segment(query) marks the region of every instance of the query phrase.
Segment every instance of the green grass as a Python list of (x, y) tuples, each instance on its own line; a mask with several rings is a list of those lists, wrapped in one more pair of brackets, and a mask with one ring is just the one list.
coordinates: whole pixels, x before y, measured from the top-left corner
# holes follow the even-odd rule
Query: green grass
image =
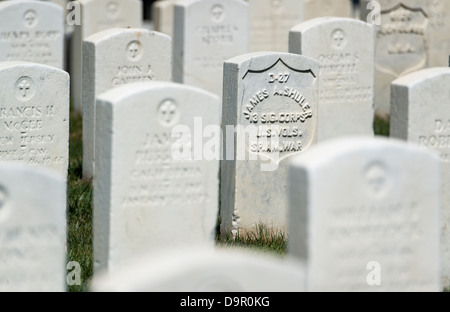
[(70, 128), (69, 162), (68, 185), (68, 253), (67, 257), (68, 262), (72, 261), (76, 261), (80, 264), (82, 284), (81, 286), (68, 286), (70, 291), (86, 291), (86, 282), (92, 277), (93, 267), (92, 228), (92, 183), (82, 179), (82, 119), (80, 114), (71, 113)]
[[(69, 173), (68, 182), (68, 249), (67, 262), (76, 261), (81, 265), (82, 281), (82, 286), (68, 286), (69, 291), (73, 292), (88, 291), (87, 285), (92, 277), (93, 269), (92, 222), (92, 181), (82, 180), (82, 116), (71, 111), (70, 128)], [(273, 232), (265, 226), (258, 226), (255, 232), (239, 235), (234, 240), (230, 235), (223, 237), (217, 236), (217, 246), (229, 248), (245, 248), (256, 249), (273, 254), (281, 256), (286, 253), (287, 239), (285, 233)], [(374, 120), (374, 128), (375, 134), (389, 136), (389, 121), (377, 118)]]
[(216, 245), (219, 247), (236, 247), (252, 249), (258, 249), (259, 251), (266, 252), (277, 255), (284, 255), (286, 252), (287, 242), (287, 238), (285, 233), (281, 232), (275, 232), (265, 226), (261, 224), (257, 226), (255, 232), (248, 232), (244, 234), (238, 235), (234, 238), (231, 233), (223, 236), (222, 237), (218, 235), (216, 241)]
[(390, 126), (389, 119), (379, 118), (381, 117), (375, 117), (373, 126), (375, 135), (384, 136), (389, 137), (390, 133)]

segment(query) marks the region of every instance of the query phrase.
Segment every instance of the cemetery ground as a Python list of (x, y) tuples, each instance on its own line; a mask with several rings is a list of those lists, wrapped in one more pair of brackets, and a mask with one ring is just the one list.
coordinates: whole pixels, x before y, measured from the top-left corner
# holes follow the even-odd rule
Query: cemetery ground
[[(82, 115), (71, 110), (70, 123), (70, 138), (68, 184), (68, 215), (67, 262), (74, 261), (79, 262), (81, 269), (81, 285), (68, 286), (68, 290), (72, 292), (89, 291), (89, 283), (93, 274), (93, 255), (92, 200), (93, 194), (92, 181), (82, 179)], [(267, 228), (259, 226), (256, 232), (237, 237), (234, 241), (231, 237), (222, 238), (217, 235), (216, 244), (218, 246), (229, 248), (239, 247), (248, 248), (253, 248), (276, 255), (282, 256), (286, 253), (287, 239), (285, 233), (273, 233)], [(381, 119), (376, 119), (374, 123), (374, 129), (376, 135), (389, 136), (389, 122)]]

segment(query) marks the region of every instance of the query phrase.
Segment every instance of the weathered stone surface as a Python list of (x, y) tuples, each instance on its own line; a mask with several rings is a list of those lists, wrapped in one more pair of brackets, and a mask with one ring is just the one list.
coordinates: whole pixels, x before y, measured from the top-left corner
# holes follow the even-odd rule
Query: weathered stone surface
[(319, 97), (318, 142), (338, 137), (350, 135), (373, 135), (373, 127), (374, 111), (373, 107), (374, 89), (374, 53), (373, 26), (355, 19), (328, 17), (315, 19), (302, 23), (291, 29), (290, 34), (290, 52), (300, 54), (318, 60), (320, 64), (319, 77)]
[[(148, 252), (164, 248), (202, 244), (210, 247), (214, 246), (218, 211), (219, 160), (196, 157), (191, 160), (179, 156), (176, 152), (182, 147), (190, 151), (190, 147), (202, 142), (203, 126), (213, 125), (220, 130), (220, 104), (218, 96), (196, 88), (167, 82), (140, 82), (113, 89), (99, 96), (97, 104), (96, 125), (96, 156), (94, 180), (94, 247), (95, 273), (105, 270), (111, 273), (130, 259)], [(179, 138), (176, 130), (181, 126), (187, 132)], [(220, 146), (220, 136), (211, 138), (215, 146)], [(190, 142), (188, 146), (179, 146), (180, 140)], [(195, 143), (191, 141), (195, 136)]]
[(223, 102), (223, 117), (222, 126), (225, 139), (221, 175), (222, 180), (221, 197), (221, 231), (223, 235), (231, 231), (235, 236), (238, 232), (255, 231), (260, 222), (267, 227), (282, 231), (286, 229), (288, 205), (287, 190), (288, 158), (307, 149), (316, 142), (317, 133), (318, 63), (310, 58), (294, 54), (282, 53), (260, 52), (243, 55), (229, 60), (224, 64), (224, 80), (228, 87), (224, 89)]
[(440, 280), (440, 162), (437, 154), (398, 140), (362, 138), (347, 138), (322, 143), (293, 159), (290, 172), (290, 193), (289, 254), (307, 263), (307, 291), (442, 291)]
[(0, 110), (0, 161), (24, 163), (41, 167), (45, 167), (57, 173), (66, 180), (67, 178), (69, 146), (69, 75), (60, 69), (40, 64), (25, 62), (0, 62), (0, 103), (2, 103)]
[(37, 168), (20, 164), (0, 163), (0, 287), (0, 292), (61, 292), (66, 290), (66, 181), (59, 176), (41, 168)]
[(170, 81), (172, 73), (172, 53), (171, 40), (167, 35), (143, 29), (133, 29), (114, 28), (99, 32), (85, 39), (84, 43), (83, 82), (83, 178), (93, 178), (94, 168), (95, 110), (96, 97), (110, 89), (126, 84), (141, 81), (148, 81), (155, 80)]
[(222, 96), (223, 63), (228, 59), (248, 52), (249, 29), (248, 14), (248, 4), (242, 0), (231, 0), (218, 2), (214, 0), (186, 0), (181, 2), (176, 2), (174, 9), (174, 32), (173, 43), (174, 55), (173, 80), (177, 82), (201, 88)]
[(442, 260), (441, 264), (442, 276), (442, 283), (444, 287), (450, 286), (450, 188), (450, 117), (450, 94), (449, 90), (450, 82), (450, 68), (441, 67), (421, 70), (394, 80), (391, 86), (391, 126), (390, 135), (435, 151), (441, 156), (442, 178), (442, 209), (441, 214), (442, 218), (441, 231)]

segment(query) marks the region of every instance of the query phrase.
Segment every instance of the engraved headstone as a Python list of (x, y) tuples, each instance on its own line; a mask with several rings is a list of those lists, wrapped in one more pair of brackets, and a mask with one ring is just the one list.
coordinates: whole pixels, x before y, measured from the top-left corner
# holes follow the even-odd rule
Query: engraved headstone
[(441, 213), (442, 219), (442, 269), (442, 282), (444, 287), (450, 286), (450, 170), (450, 68), (441, 67), (421, 70), (410, 74), (393, 81), (391, 88), (391, 126), (390, 135), (425, 147), (434, 150), (440, 154), (442, 166), (442, 209)]
[(304, 8), (303, 0), (247, 0), (249, 7), (250, 31), (249, 52), (266, 51), (288, 52), (288, 44), (289, 30), (296, 25), (300, 23), (304, 20), (303, 12)]
[(43, 64), (62, 69), (64, 68), (64, 44), (65, 36), (64, 25), (65, 21), (61, 7), (52, 3), (40, 1), (5, 1), (0, 3), (0, 61), (26, 61)]
[(248, 18), (248, 4), (242, 0), (219, 1), (215, 0), (188, 0), (175, 3), (174, 12), (174, 33), (173, 42), (174, 56), (173, 77), (174, 81), (201, 88), (219, 95), (222, 95), (223, 62), (228, 59), (248, 52), (248, 33), (249, 29)]
[[(129, 84), (108, 91), (98, 97), (96, 119), (96, 156), (94, 180), (94, 245), (95, 273), (105, 269), (110, 273), (132, 258), (144, 253), (162, 248), (194, 244), (204, 244), (211, 248), (214, 246), (218, 207), (219, 158), (205, 158), (196, 154), (192, 160), (178, 157), (174, 150), (184, 149), (191, 151), (188, 146), (202, 146), (203, 127), (213, 126), (220, 131), (220, 102), (219, 97), (203, 90), (170, 82), (158, 82), (153, 81)], [(216, 136), (206, 141), (220, 150), (220, 137)], [(184, 128), (181, 138), (176, 137), (181, 134), (173, 131), (176, 126)], [(177, 145), (183, 140), (186, 145)]]
[[(361, 0), (361, 19), (368, 22), (377, 18), (375, 8), (379, 5), (382, 10), (386, 10), (395, 5), (402, 3), (414, 8), (421, 8), (426, 13), (428, 20), (428, 43), (427, 47), (428, 51), (428, 58), (427, 67), (433, 67), (446, 66), (446, 57), (450, 48), (450, 1), (446, 0), (430, 0), (424, 1), (418, 0), (412, 1), (414, 0), (381, 0), (375, 1), (365, 0)], [(369, 4), (371, 1), (375, 6)]]
[(73, 109), (81, 113), (82, 111), (82, 93), (83, 45), (83, 40), (94, 33), (111, 28), (123, 27), (142, 28), (142, 1), (138, 0), (79, 0), (81, 11), (80, 25), (75, 25), (71, 46), (71, 92)]
[(46, 167), (58, 173), (62, 177), (67, 178), (69, 141), (69, 74), (59, 69), (44, 65), (25, 62), (0, 62), (0, 101), (1, 105), (0, 110), (0, 161), (8, 161)]
[[(261, 223), (277, 232), (286, 230), (288, 206), (287, 179), (289, 157), (304, 151), (316, 142), (317, 122), (318, 80), (319, 65), (314, 59), (294, 54), (266, 52), (258, 52), (240, 56), (226, 61), (224, 67), (224, 80), (227, 84), (223, 96), (223, 115), (222, 124), (225, 141), (221, 173), (221, 235), (251, 232)], [(230, 139), (236, 137), (236, 142)]]
[(374, 112), (373, 108), (374, 84), (374, 51), (373, 26), (355, 19), (328, 17), (323, 17), (304, 22), (291, 29), (290, 34), (290, 53), (297, 53), (318, 60), (320, 65), (319, 74), (319, 97), (318, 142), (333, 138), (349, 135), (373, 135), (373, 120)]
[(340, 139), (324, 142), (293, 159), (290, 169), (290, 213), (288, 253), (307, 263), (307, 291), (442, 291), (440, 284), (440, 254), (439, 249), (440, 233), (440, 164), (437, 154), (400, 141), (385, 139), (374, 139), (362, 137)]
[(95, 104), (96, 96), (110, 89), (126, 84), (141, 81), (148, 81), (155, 80), (170, 81), (172, 73), (172, 54), (171, 39), (167, 35), (143, 29), (124, 29), (116, 28), (99, 32), (86, 38), (84, 42), (83, 85), (83, 178), (92, 178), (93, 174), (94, 158)]
[(353, 5), (352, 0), (305, 0), (304, 8), (305, 14), (305, 20), (321, 17), (334, 17), (353, 18)]
[[(91, 291), (106, 292), (191, 292), (305, 292), (305, 275), (304, 264), (291, 260), (284, 260), (265, 254), (240, 250), (226, 249), (210, 250), (194, 247), (189, 249), (175, 250), (155, 255), (149, 255), (141, 259), (134, 261), (132, 265), (122, 269), (115, 274), (100, 276), (94, 280)], [(255, 298), (243, 298), (242, 306), (265, 307), (271, 306), (270, 296), (259, 296), (258, 302)], [(226, 301), (219, 301), (209, 302), (210, 307), (230, 306), (237, 303), (230, 298)], [(187, 302), (180, 301), (180, 306), (192, 306), (192, 302), (186, 297)]]
[(390, 110), (390, 82), (402, 76), (427, 67), (446, 66), (448, 52), (450, 48), (450, 1), (442, 0), (423, 1), (419, 0), (379, 0), (377, 5), (371, 10), (371, 6), (367, 9), (369, 1), (363, 0), (360, 8), (366, 8), (361, 15), (362, 20), (371, 22), (376, 16), (376, 8), (381, 9), (380, 25), (376, 27), (375, 72), (375, 108), (376, 114), (382, 117), (388, 117)]
[(10, 164), (0, 163), (0, 292), (61, 292), (66, 290), (66, 182), (62, 178), (43, 169), (20, 164)]

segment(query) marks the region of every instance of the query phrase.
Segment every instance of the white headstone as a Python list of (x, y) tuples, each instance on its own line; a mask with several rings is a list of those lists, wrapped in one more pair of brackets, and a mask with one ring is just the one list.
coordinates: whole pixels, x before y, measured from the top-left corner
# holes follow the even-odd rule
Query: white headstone
[(30, 167), (25, 165), (0, 163), (0, 292), (61, 292), (66, 290), (66, 183), (64, 179), (43, 169)]
[(142, 1), (138, 0), (77, 0), (81, 8), (81, 13), (80, 25), (75, 25), (71, 46), (71, 92), (73, 108), (78, 112), (82, 112), (82, 77), (83, 61), (82, 57), (83, 45), (83, 40), (94, 33), (111, 28), (123, 27), (142, 28)]
[[(97, 104), (96, 125), (96, 158), (94, 180), (94, 245), (95, 273), (105, 269), (111, 273), (131, 258), (156, 249), (183, 245), (202, 244), (214, 247), (218, 210), (218, 191), (219, 159), (207, 160), (196, 156), (195, 160), (181, 160), (174, 151), (177, 147), (180, 140), (186, 142), (194, 138), (196, 144), (202, 143), (203, 128), (211, 125), (220, 131), (220, 104), (218, 96), (199, 89), (169, 82), (140, 82), (113, 89), (99, 96)], [(190, 132), (181, 134), (181, 138), (176, 138), (179, 133), (173, 133), (174, 126), (187, 128)], [(207, 140), (220, 150), (220, 136)]]
[(152, 20), (154, 24), (154, 30), (166, 34), (173, 38), (173, 25), (174, 19), (173, 21), (174, 7), (174, 1), (170, 0), (159, 0), (152, 3)]
[(116, 28), (99, 32), (86, 38), (84, 42), (83, 85), (83, 178), (92, 178), (94, 169), (95, 107), (96, 96), (110, 89), (126, 84), (141, 81), (148, 81), (155, 80), (170, 81), (172, 73), (172, 54), (171, 39), (167, 35), (143, 29), (126, 29)]
[(5, 1), (0, 3), (0, 61), (26, 61), (43, 64), (63, 69), (65, 57), (64, 42), (65, 38), (63, 10), (58, 5), (41, 1)]
[[(427, 46), (428, 52), (428, 58), (427, 67), (431, 67), (446, 66), (446, 57), (450, 49), (450, 1), (446, 0), (431, 0), (427, 1), (419, 0), (379, 0), (377, 2), (383, 10), (401, 3), (417, 9), (419, 8), (423, 9), (427, 16), (429, 29), (428, 30), (428, 42)], [(372, 12), (371, 17), (375, 18), (375, 12), (372, 5), (367, 6), (370, 0), (361, 0), (361, 7), (366, 8), (360, 12), (362, 12), (361, 18), (365, 21), (367, 20), (367, 16)]]
[(0, 161), (8, 161), (28, 164), (48, 168), (59, 174), (63, 178), (67, 178), (69, 148), (69, 74), (59, 69), (39, 64), (24, 62), (0, 62), (0, 103), (2, 103), (0, 110)]
[(287, 190), (288, 158), (307, 149), (316, 142), (317, 121), (318, 78), (319, 64), (310, 58), (294, 54), (265, 52), (260, 52), (240, 56), (226, 61), (224, 67), (224, 80), (227, 85), (223, 95), (223, 115), (222, 126), (225, 139), (221, 175), (221, 234), (254, 231), (260, 223), (277, 231), (286, 231), (288, 205)]
[[(283, 260), (266, 254), (232, 249), (207, 250), (199, 248), (189, 248), (191, 249), (173, 250), (162, 254), (150, 255), (142, 259), (137, 260), (131, 265), (110, 276), (103, 276), (94, 280), (91, 290), (102, 292), (106, 291), (111, 292), (211, 292), (301, 292), (305, 290), (305, 276), (304, 265), (290, 260)], [(254, 307), (267, 307), (272, 305), (270, 296), (257, 296), (261, 299), (250, 298), (241, 304)], [(207, 303), (210, 308), (230, 305), (229, 301), (225, 303), (225, 299)], [(180, 300), (180, 306), (199, 306), (198, 301), (194, 304), (187, 296), (184, 302)], [(230, 298), (232, 305), (237, 304)]]
[(307, 291), (442, 291), (440, 284), (440, 163), (437, 155), (424, 149), (395, 140), (362, 137), (334, 140), (320, 144), (294, 159), (290, 168), (290, 213), (288, 253), (307, 263)]
[(305, 20), (321, 17), (334, 17), (353, 18), (353, 0), (305, 0), (304, 10), (305, 12)]
[(362, 10), (361, 19), (365, 21), (376, 22), (376, 8), (381, 10), (380, 25), (376, 27), (375, 86), (375, 104), (376, 114), (382, 117), (388, 117), (390, 110), (390, 83), (397, 78), (426, 67), (446, 66), (447, 56), (450, 49), (450, 1), (444, 0), (427, 1), (417, 0), (381, 0), (371, 3), (379, 3), (372, 7), (367, 0), (361, 0), (361, 7), (366, 9)]
[(319, 76), (319, 97), (318, 142), (347, 135), (373, 135), (373, 124), (374, 112), (373, 108), (374, 86), (374, 51), (373, 26), (355, 19), (328, 17), (314, 19), (302, 23), (291, 29), (290, 36), (290, 52), (300, 54), (318, 60), (320, 65)]
[(442, 284), (446, 287), (450, 285), (450, 170), (450, 68), (441, 67), (421, 70), (402, 77), (394, 81), (391, 86), (391, 126), (390, 135), (425, 147), (434, 150), (440, 154), (442, 166), (442, 226)]
[(188, 0), (175, 3), (174, 14), (174, 35), (173, 39), (174, 59), (174, 72), (173, 77), (174, 81), (201, 88), (219, 95), (222, 95), (223, 62), (228, 59), (248, 52), (249, 27), (248, 18), (248, 4), (242, 0), (219, 1), (215, 0)]
[(250, 31), (249, 52), (266, 51), (288, 52), (288, 44), (289, 30), (296, 25), (300, 23), (304, 20), (304, 0), (247, 0), (249, 5)]

